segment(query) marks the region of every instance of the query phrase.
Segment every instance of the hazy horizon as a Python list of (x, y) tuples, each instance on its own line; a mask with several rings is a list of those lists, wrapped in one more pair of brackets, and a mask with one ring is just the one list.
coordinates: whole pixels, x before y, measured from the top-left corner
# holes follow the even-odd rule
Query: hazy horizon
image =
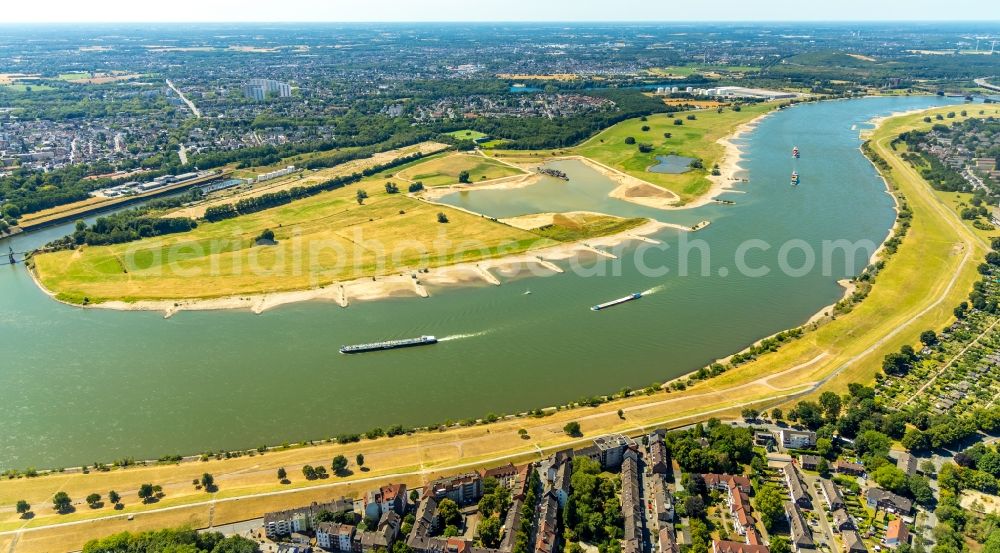
[(86, 23), (155, 23), (160, 24), (223, 23), (797, 23), (973, 23), (1000, 22), (1000, 4), (986, 5), (980, 0), (954, 0), (945, 5), (929, 0), (871, 2), (867, 0), (843, 0), (835, 5), (784, 0), (766, 0), (751, 4), (734, 0), (719, 0), (712, 5), (709, 18), (703, 6), (669, 2), (650, 4), (634, 0), (618, 0), (612, 4), (594, 0), (552, 0), (545, 2), (510, 0), (502, 4), (471, 4), (458, 0), (424, 0), (416, 3), (399, 0), (375, 0), (362, 4), (340, 0), (286, 0), (280, 3), (250, 5), (234, 0), (174, 0), (167, 11), (160, 6), (121, 0), (100, 0), (84, 3), (67, 0), (52, 0), (41, 3), (13, 3), (5, 8), (5, 24)]

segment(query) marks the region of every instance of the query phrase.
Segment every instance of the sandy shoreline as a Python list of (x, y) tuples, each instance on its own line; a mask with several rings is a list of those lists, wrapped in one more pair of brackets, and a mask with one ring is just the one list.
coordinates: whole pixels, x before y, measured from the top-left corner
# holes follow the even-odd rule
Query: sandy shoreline
[(282, 305), (307, 301), (328, 301), (347, 308), (354, 301), (368, 301), (394, 297), (430, 297), (427, 287), (444, 287), (482, 283), (492, 285), (502, 285), (500, 281), (491, 271), (507, 276), (529, 273), (533, 276), (551, 276), (565, 271), (552, 262), (588, 256), (596, 256), (617, 259), (617, 255), (609, 250), (629, 241), (660, 243), (647, 236), (668, 228), (691, 230), (686, 227), (650, 220), (641, 225), (618, 234), (558, 245), (513, 255), (428, 269), (424, 273), (416, 270), (390, 275), (360, 278), (331, 284), (312, 289), (236, 295), (214, 298), (171, 300), (112, 301), (83, 305), (63, 301), (41, 283), (32, 267), (29, 271), (36, 285), (51, 298), (72, 307), (124, 311), (161, 311), (166, 319), (181, 311), (246, 310), (258, 314)]
[(719, 162), (720, 175), (707, 175), (712, 185), (703, 195), (687, 203), (679, 205), (679, 196), (668, 190), (590, 159), (579, 156), (569, 156), (578, 159), (620, 184), (608, 196), (613, 198), (663, 210), (689, 209), (712, 203), (720, 193), (732, 189), (736, 183), (744, 182), (737, 174), (745, 169), (740, 164), (743, 158), (742, 148), (736, 142), (742, 135), (751, 131), (765, 118), (775, 112), (770, 111), (736, 127), (733, 133), (716, 141), (724, 147), (724, 153)]

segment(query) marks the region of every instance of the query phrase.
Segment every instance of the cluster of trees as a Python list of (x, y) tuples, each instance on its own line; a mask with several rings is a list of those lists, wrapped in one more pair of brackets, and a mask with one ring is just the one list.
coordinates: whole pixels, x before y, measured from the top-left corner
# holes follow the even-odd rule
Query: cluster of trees
[(316, 514), (316, 522), (330, 522), (342, 524), (356, 525), (361, 522), (361, 515), (352, 510), (348, 510), (339, 512), (332, 512), (327, 510), (323, 510)]
[[(325, 140), (307, 141), (276, 146), (270, 145), (226, 151), (218, 151), (199, 154), (189, 159), (189, 166), (196, 166), (202, 169), (212, 168), (236, 162), (238, 168), (272, 165), (286, 158), (307, 153), (333, 151), (339, 148), (360, 148), (360, 157), (369, 157), (374, 153), (407, 146), (432, 138), (435, 133), (431, 130), (414, 127), (406, 120), (373, 116), (360, 116), (356, 114), (346, 116), (337, 123), (337, 140)], [(324, 162), (324, 156), (306, 163), (307, 168), (329, 167), (359, 157), (353, 157), (352, 152), (337, 152), (329, 155), (330, 161)]]
[(542, 117), (519, 118), (515, 117), (493, 118), (480, 117), (472, 121), (471, 128), (491, 136), (509, 141), (505, 146), (512, 149), (540, 149), (564, 147), (576, 144), (607, 127), (627, 119), (663, 112), (677, 111), (681, 108), (666, 105), (659, 99), (647, 96), (638, 90), (628, 89), (608, 89), (586, 92), (590, 95), (607, 99), (615, 103), (615, 109), (550, 119)]
[(891, 352), (884, 357), (882, 367), (884, 373), (888, 375), (897, 376), (902, 376), (909, 372), (920, 358), (915, 351), (913, 347), (908, 344), (904, 344), (898, 352)]
[(103, 217), (98, 217), (92, 225), (88, 225), (82, 220), (76, 222), (75, 229), (72, 234), (48, 243), (45, 248), (52, 250), (70, 249), (80, 245), (107, 245), (127, 242), (149, 237), (188, 231), (196, 227), (197, 223), (193, 219), (182, 217), (169, 218), (159, 217), (158, 212), (180, 206), (185, 200), (194, 197), (189, 196), (152, 201), (141, 207), (126, 210)]
[(756, 512), (761, 522), (769, 532), (784, 519), (784, 503), (786, 495), (783, 490), (773, 483), (765, 480), (760, 486), (755, 486), (755, 495), (753, 500)]
[(618, 547), (619, 541), (623, 536), (623, 516), (617, 490), (617, 476), (603, 475), (599, 463), (587, 457), (575, 457), (573, 461), (571, 484), (574, 493), (568, 498), (563, 514), (567, 542), (582, 541), (599, 546), (602, 551)]
[(237, 535), (226, 537), (217, 532), (208, 532), (202, 533), (185, 528), (134, 533), (126, 532), (87, 542), (83, 549), (83, 553), (129, 553), (164, 552), (169, 551), (191, 553), (259, 553), (259, 547), (254, 541)]
[[(672, 456), (685, 472), (700, 473), (739, 473), (742, 464), (750, 463), (753, 453), (753, 435), (750, 429), (725, 425), (714, 419), (710, 419), (706, 425), (699, 424), (689, 430), (667, 434), (666, 442)], [(708, 446), (702, 445), (702, 438), (708, 440)]]
[(780, 332), (773, 336), (763, 339), (757, 344), (751, 346), (744, 351), (736, 354), (731, 357), (730, 362), (731, 366), (736, 366), (751, 361), (764, 354), (776, 351), (785, 343), (801, 336), (804, 331), (800, 328), (795, 328)]
[(935, 189), (947, 192), (970, 192), (971, 185), (955, 170), (941, 162), (936, 156), (919, 153), (915, 153), (907, 156), (908, 161), (917, 168), (923, 178)]
[(122, 243), (150, 237), (189, 231), (197, 227), (196, 221), (187, 217), (158, 217), (150, 214), (148, 208), (139, 208), (132, 210), (127, 210), (104, 217), (99, 217), (92, 225), (88, 226), (81, 221), (77, 222), (75, 231), (72, 236), (73, 242), (78, 245), (105, 245)]
[(481, 519), (477, 527), (479, 537), (482, 547), (497, 548), (501, 540), (501, 529), (508, 510), (512, 502), (510, 490), (500, 485), (495, 478), (487, 478), (482, 482), (484, 494), (480, 500), (478, 506)]
[(302, 472), (304, 477), (309, 480), (323, 479), (327, 477), (327, 472), (324, 466), (320, 466), (314, 467), (307, 464), (302, 467)]
[(956, 444), (975, 436), (978, 431), (990, 433), (1000, 430), (1000, 407), (975, 409), (966, 415), (959, 415), (951, 413), (943, 413), (931, 416), (924, 411), (915, 409), (911, 412), (905, 414), (913, 426), (906, 431), (901, 441), (902, 445), (911, 451), (920, 452)]
[(938, 521), (933, 530), (933, 535), (936, 542), (934, 553), (958, 553), (969, 550), (967, 536), (984, 545), (982, 552), (987, 553), (1000, 553), (1000, 518), (995, 514), (990, 514), (980, 517), (974, 517), (960, 505), (960, 495), (962, 490), (967, 488), (976, 489), (992, 494), (996, 494), (996, 478), (982, 470), (962, 466), (952, 463), (943, 465), (938, 475), (938, 479), (940, 500), (935, 511)]
[(438, 520), (437, 528), (440, 529), (441, 533), (444, 537), (453, 537), (461, 534), (461, 528), (463, 524), (463, 519), (458, 506), (453, 500), (446, 498), (439, 501), (437, 514)]
[(318, 184), (294, 187), (290, 189), (241, 199), (234, 204), (225, 204), (206, 208), (205, 219), (214, 222), (247, 214), (278, 206), (287, 204), (295, 200), (315, 195), (324, 191), (335, 190), (359, 181), (363, 178), (397, 166), (419, 160), (424, 156), (418, 152), (408, 156), (404, 156), (388, 162), (368, 168), (360, 173), (338, 176)]

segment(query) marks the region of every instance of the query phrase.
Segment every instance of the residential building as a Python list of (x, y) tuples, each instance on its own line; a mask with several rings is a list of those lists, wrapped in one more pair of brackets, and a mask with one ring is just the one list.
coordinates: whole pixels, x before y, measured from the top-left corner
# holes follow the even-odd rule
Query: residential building
[(649, 464), (651, 471), (655, 474), (666, 474), (670, 469), (668, 455), (663, 433), (659, 432), (655, 432), (649, 435)]
[(800, 466), (805, 470), (810, 470), (814, 471), (818, 469), (818, 467), (820, 460), (820, 456), (810, 455), (801, 455), (799, 460), (800, 462)]
[(478, 473), (471, 472), (437, 480), (427, 485), (424, 492), (425, 497), (430, 496), (439, 501), (445, 498), (449, 498), (461, 506), (469, 505), (478, 501), (482, 496), (482, 479)]
[(639, 475), (638, 454), (633, 450), (629, 449), (624, 452), (621, 476), (621, 501), (624, 524), (624, 537), (622, 547), (623, 553), (641, 553), (643, 532), (642, 528), (643, 520), (643, 506), (641, 501)]
[(784, 504), (785, 514), (789, 524), (790, 532), (790, 544), (793, 551), (810, 550), (814, 548), (814, 542), (812, 538), (811, 532), (797, 504), (789, 501)]
[(551, 489), (561, 507), (565, 507), (567, 501), (571, 490), (572, 462), (572, 458), (565, 458), (559, 463), (558, 455), (556, 460), (559, 464), (554, 468), (554, 478), (550, 481)]
[(676, 536), (672, 525), (667, 524), (661, 527), (658, 536), (658, 545), (659, 549), (658, 553), (679, 553), (680, 549), (676, 539)]
[[(517, 468), (517, 475), (511, 490), (512, 499), (519, 501), (523, 501), (530, 486), (532, 474), (535, 469), (535, 463), (529, 463), (522, 465)], [(569, 490), (569, 485), (567, 482), (566, 489)]]
[(899, 457), (898, 455), (896, 466), (908, 476), (913, 476), (917, 473), (918, 462), (916, 458), (911, 454), (907, 452), (900, 452)]
[(774, 436), (771, 432), (763, 431), (756, 431), (754, 434), (754, 441), (755, 445), (763, 447), (770, 451), (771, 451), (776, 443), (776, 440)]
[(733, 487), (735, 487), (744, 492), (749, 493), (752, 487), (748, 477), (741, 475), (736, 475), (707, 473), (702, 475), (706, 485), (710, 489), (715, 489), (721, 491), (726, 491)]
[(856, 476), (860, 476), (866, 474), (863, 465), (856, 463), (838, 460), (833, 463), (834, 472)]
[(317, 546), (330, 551), (334, 551), (349, 552), (353, 550), (353, 542), (356, 529), (353, 525), (326, 522), (317, 524), (316, 533)]
[(864, 544), (860, 536), (856, 530), (847, 530), (842, 533), (842, 540), (844, 549), (844, 553), (868, 553), (867, 547)]
[(786, 485), (792, 502), (802, 507), (811, 507), (811, 499), (804, 486), (797, 468), (792, 463), (788, 463), (782, 468)]
[(415, 514), (415, 519), (410, 533), (408, 537), (407, 544), (412, 550), (424, 550), (430, 535), (436, 529), (438, 521), (437, 512), (437, 500), (432, 497), (425, 497), (420, 503)]
[(779, 435), (782, 446), (786, 448), (801, 449), (815, 447), (816, 439), (816, 433), (811, 431), (802, 431), (790, 429), (780, 429)]
[(407, 488), (405, 484), (389, 484), (380, 488), (379, 492), (381, 513), (394, 512), (400, 515), (404, 515), (407, 507)]
[(908, 544), (909, 540), (909, 531), (904, 521), (897, 517), (888, 523), (885, 535), (885, 544), (890, 547), (896, 547), (903, 544)]
[(510, 462), (505, 465), (479, 471), (480, 476), (483, 480), (490, 478), (497, 480), (499, 484), (507, 488), (513, 488), (518, 472), (517, 468)]
[(246, 98), (256, 101), (263, 101), (270, 97), (286, 98), (291, 96), (291, 87), (286, 83), (274, 80), (255, 78), (248, 81), (242, 88), (242, 92)]
[(823, 495), (830, 510), (833, 511), (845, 508), (846, 504), (839, 490), (832, 480), (825, 478), (820, 478), (820, 484), (821, 492)]
[(837, 532), (854, 529), (853, 523), (846, 509), (841, 508), (832, 512), (832, 516), (833, 520), (831, 524), (832, 529)]
[(558, 502), (553, 493), (546, 493), (541, 499), (536, 524), (535, 544), (534, 553), (553, 553), (556, 551), (558, 536)]
[(728, 502), (733, 519), (734, 529), (741, 535), (746, 535), (748, 531), (752, 529), (754, 525), (754, 520), (748, 494), (735, 486), (731, 486), (728, 491)]
[(376, 551), (391, 551), (394, 543), (399, 534), (402, 520), (399, 514), (390, 510), (383, 514), (375, 530), (355, 534), (355, 540), (354, 551), (359, 551), (363, 553), (372, 553)]
[(757, 544), (750, 544), (738, 542), (719, 540), (713, 540), (712, 549), (712, 553), (769, 553), (768, 546)]
[(636, 445), (635, 441), (625, 435), (617, 434), (595, 437), (593, 445), (582, 449), (575, 453), (576, 456), (587, 456), (599, 462), (604, 469), (612, 470), (616, 470), (620, 467), (624, 457), (624, 453), (626, 449), (635, 449)]
[(673, 496), (668, 489), (665, 477), (661, 474), (654, 473), (651, 477), (654, 500), (654, 504), (658, 521), (663, 524), (673, 521), (674, 517), (674, 505)]
[(867, 491), (867, 503), (870, 508), (883, 510), (904, 516), (909, 515), (912, 511), (912, 503), (909, 499), (879, 488), (872, 488)]
[(336, 501), (322, 504), (314, 503), (308, 506), (299, 508), (267, 513), (264, 516), (264, 525), (265, 535), (270, 538), (312, 530), (315, 526), (315, 518), (321, 512), (327, 511), (333, 513), (353, 510), (353, 500), (342, 498)]

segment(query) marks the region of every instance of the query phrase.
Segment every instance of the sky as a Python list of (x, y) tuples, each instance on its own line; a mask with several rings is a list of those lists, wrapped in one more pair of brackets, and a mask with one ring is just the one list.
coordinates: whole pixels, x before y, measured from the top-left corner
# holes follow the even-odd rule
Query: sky
[(1000, 21), (1000, 1), (994, 0), (612, 0), (210, 0), (8, 0), (3, 7), (0, 21), (7, 23), (46, 22), (219, 22), (223, 21), (296, 22), (349, 22), (504, 21), (887, 21), (944, 21), (951, 20)]

